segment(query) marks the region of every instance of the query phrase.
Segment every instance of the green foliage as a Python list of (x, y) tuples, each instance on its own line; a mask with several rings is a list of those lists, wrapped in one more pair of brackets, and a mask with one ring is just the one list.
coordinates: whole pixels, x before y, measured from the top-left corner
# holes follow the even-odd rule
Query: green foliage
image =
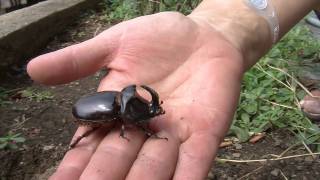
[(10, 101), (8, 101), (9, 93), (9, 91), (2, 87), (0, 87), (0, 107), (2, 106), (6, 106), (4, 105), (10, 104)]
[(319, 57), (320, 42), (312, 37), (308, 29), (301, 25), (299, 25), (291, 31), (264, 57), (249, 71), (244, 76), (240, 101), (230, 133), (235, 134), (242, 141), (247, 141), (251, 134), (265, 131), (271, 128), (286, 128), (298, 136), (299, 139), (307, 144), (314, 144), (319, 146), (318, 148), (320, 151), (320, 128), (305, 117), (299, 108), (298, 102), (303, 98), (306, 93), (301, 87), (295, 76), (294, 72), (288, 71), (293, 62), (298, 62), (308, 58), (314, 58)]
[(154, 1), (146, 0), (142, 0), (138, 1), (134, 0), (106, 0), (105, 3), (106, 7), (105, 14), (106, 14), (105, 19), (108, 22), (117, 22), (134, 18), (139, 16), (151, 14), (160, 12), (165, 11), (178, 11), (185, 14), (188, 14), (199, 4), (200, 0), (152, 0)]
[(106, 13), (107, 11), (106, 19), (108, 22), (117, 21), (127, 20), (139, 16), (138, 7), (138, 2), (133, 0), (109, 0), (107, 3), (107, 8)]
[(11, 149), (13, 150), (18, 148), (18, 143), (21, 143), (25, 142), (25, 138), (21, 137), (19, 133), (17, 134), (12, 134), (10, 132), (7, 136), (1, 137), (0, 138), (0, 150), (3, 149)]
[(268, 57), (275, 59), (281, 59), (299, 61), (303, 59), (310, 58), (312, 58), (318, 55), (319, 55), (320, 44), (318, 40), (317, 40), (312, 36), (310, 31), (307, 27), (302, 25), (298, 25), (277, 44), (267, 56)]
[(53, 99), (54, 96), (53, 96), (51, 92), (47, 91), (39, 91), (33, 88), (30, 87), (24, 90), (18, 92), (20, 93), (22, 98), (28, 98), (30, 100), (36, 100), (38, 102), (45, 100), (49, 100)]

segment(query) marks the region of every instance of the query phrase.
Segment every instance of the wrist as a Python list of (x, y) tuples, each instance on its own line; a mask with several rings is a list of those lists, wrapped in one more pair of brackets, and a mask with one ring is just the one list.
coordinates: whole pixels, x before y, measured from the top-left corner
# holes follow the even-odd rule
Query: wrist
[(251, 67), (272, 45), (272, 36), (267, 20), (260, 16), (258, 14), (245, 4), (244, 0), (223, 1), (215, 0), (205, 0), (188, 16), (192, 19), (197, 22), (203, 22), (208, 24), (217, 31), (221, 33), (236, 49), (238, 49), (243, 56), (244, 62), (244, 66), (247, 68)]

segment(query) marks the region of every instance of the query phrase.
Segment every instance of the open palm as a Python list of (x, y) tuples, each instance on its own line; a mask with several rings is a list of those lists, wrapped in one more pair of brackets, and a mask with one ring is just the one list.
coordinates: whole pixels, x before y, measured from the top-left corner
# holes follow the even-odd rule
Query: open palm
[[(242, 57), (240, 53), (214, 29), (205, 23), (180, 14), (167, 12), (138, 18), (114, 26), (94, 38), (83, 43), (68, 47), (64, 49), (37, 57), (28, 64), (28, 72), (34, 80), (47, 84), (57, 84), (69, 82), (91, 74), (104, 67), (109, 69), (108, 75), (101, 80), (98, 90), (119, 90), (130, 84), (145, 84), (152, 87), (157, 91), (164, 102), (163, 107), (167, 113), (151, 120), (150, 127), (160, 135), (167, 137), (168, 141), (152, 138), (148, 138), (140, 131), (129, 129), (126, 134), (130, 141), (119, 138), (119, 128), (102, 128), (83, 140), (73, 149), (66, 154), (57, 171), (50, 179), (88, 179), (92, 180), (101, 179), (188, 179), (202, 179), (206, 177), (221, 140), (229, 127), (237, 102), (243, 70)], [(86, 127), (80, 127), (74, 136), (77, 136), (85, 131)]]

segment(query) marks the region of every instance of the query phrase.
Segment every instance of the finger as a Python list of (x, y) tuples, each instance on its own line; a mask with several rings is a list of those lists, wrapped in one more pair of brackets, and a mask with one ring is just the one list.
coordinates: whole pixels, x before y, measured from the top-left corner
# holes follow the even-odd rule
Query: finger
[(129, 173), (126, 179), (130, 180), (143, 179), (164, 180), (171, 179), (173, 175), (175, 168), (178, 156), (179, 142), (176, 138), (168, 133), (163, 132), (158, 135), (161, 137), (167, 137), (168, 141), (164, 139), (158, 139), (150, 137), (144, 144), (138, 156), (129, 172)]
[(118, 180), (124, 179), (136, 157), (142, 145), (146, 138), (143, 132), (138, 129), (132, 128), (127, 128), (125, 131), (125, 138), (120, 137), (120, 128), (117, 128), (108, 134), (103, 140), (98, 147), (96, 151), (92, 157), (88, 165), (84, 171), (80, 179), (89, 179), (100, 180), (107, 179)]
[(220, 142), (220, 137), (214, 136), (210, 133), (206, 132), (201, 132), (192, 134), (185, 142), (181, 144), (179, 152), (179, 156), (177, 165), (175, 173), (173, 179), (176, 180), (184, 180), (188, 179), (197, 180), (202, 180), (206, 178), (211, 167), (212, 161), (215, 156)]
[(132, 84), (139, 84), (139, 82), (134, 79), (130, 79), (133, 77), (130, 77), (123, 73), (115, 70), (110, 70), (112, 71), (108, 72), (108, 75), (103, 78), (100, 82), (98, 89), (98, 91), (102, 91), (111, 90), (120, 91), (125, 87)]
[(42, 55), (34, 59), (29, 62), (27, 67), (27, 71), (31, 78), (41, 83), (48, 84), (58, 84), (65, 83), (84, 77), (93, 73), (100, 69), (102, 67), (108, 64), (108, 62), (112, 59), (113, 53), (116, 49), (118, 36), (114, 31), (110, 31), (110, 33), (106, 32), (101, 35), (94, 38), (86, 41), (79, 44), (73, 45), (57, 51)]
[[(108, 131), (109, 127), (105, 127), (99, 129), (80, 141), (75, 148), (72, 149), (67, 152), (59, 166), (57, 170), (50, 178), (50, 180), (73, 180), (79, 179), (80, 176), (82, 172), (85, 168), (89, 161), (96, 148)], [(88, 130), (88, 127), (83, 126), (78, 128), (76, 132), (74, 137), (77, 137), (81, 135)]]

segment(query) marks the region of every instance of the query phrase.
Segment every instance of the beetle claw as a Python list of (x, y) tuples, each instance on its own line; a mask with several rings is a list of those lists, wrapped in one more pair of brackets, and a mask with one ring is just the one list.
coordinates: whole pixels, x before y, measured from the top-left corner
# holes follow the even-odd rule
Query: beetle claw
[(152, 134), (152, 135), (148, 137), (159, 139), (163, 139), (167, 141), (168, 141), (168, 138), (166, 137), (161, 137), (156, 134)]
[(88, 136), (99, 128), (101, 127), (92, 127), (92, 128), (86, 131), (82, 134), (80, 136), (76, 137), (76, 139), (72, 142), (71, 143), (69, 146), (69, 149), (71, 149), (75, 147), (80, 141), (81, 140), (86, 137)]
[(120, 137), (127, 140), (128, 141), (130, 141), (130, 139), (125, 136), (125, 125), (122, 124), (121, 127), (120, 133), (119, 137)]
[(168, 141), (168, 138), (164, 137), (161, 137), (157, 135), (157, 134), (143, 126), (144, 125), (139, 124), (138, 127), (141, 128), (144, 133), (149, 137), (159, 139), (164, 139)]

